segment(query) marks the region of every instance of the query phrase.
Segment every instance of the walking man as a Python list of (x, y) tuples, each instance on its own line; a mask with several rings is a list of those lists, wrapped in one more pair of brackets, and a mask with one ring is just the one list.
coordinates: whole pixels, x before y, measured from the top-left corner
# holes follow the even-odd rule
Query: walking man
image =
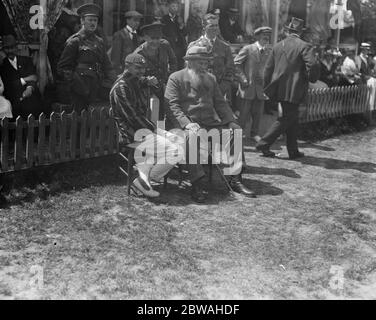
[(286, 133), (286, 139), (287, 151), (290, 159), (296, 159), (305, 156), (298, 150), (297, 135), (298, 131), (299, 105), (306, 100), (308, 92), (309, 82), (316, 82), (319, 77), (319, 64), (315, 57), (312, 45), (300, 39), (302, 34), (304, 21), (293, 17), (289, 25), (285, 27), (287, 33), (287, 37), (275, 45), (267, 62), (265, 72), (265, 92), (272, 101), (280, 102), (282, 107), (282, 114), (257, 144), (256, 149), (262, 152), (265, 157), (274, 157), (276, 154), (270, 151), (270, 147), (282, 133)]

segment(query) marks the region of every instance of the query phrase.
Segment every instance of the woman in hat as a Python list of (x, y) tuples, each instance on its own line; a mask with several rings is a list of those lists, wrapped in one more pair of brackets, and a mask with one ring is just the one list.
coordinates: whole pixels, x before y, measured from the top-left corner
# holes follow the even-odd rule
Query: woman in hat
[(4, 86), (1, 77), (0, 78), (0, 119), (9, 118), (13, 118), (13, 116), (11, 110), (11, 106), (10, 102), (6, 99), (5, 99), (3, 95), (4, 91)]

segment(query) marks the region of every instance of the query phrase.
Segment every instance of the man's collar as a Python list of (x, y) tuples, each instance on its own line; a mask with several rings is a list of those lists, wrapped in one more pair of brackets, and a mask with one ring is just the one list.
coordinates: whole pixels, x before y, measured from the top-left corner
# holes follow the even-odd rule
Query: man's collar
[(170, 11), (169, 13), (170, 19), (173, 20), (175, 19), (176, 15), (172, 15)]
[(136, 33), (136, 30), (135, 30), (131, 27), (128, 25), (126, 25), (126, 29), (130, 32), (132, 33)]
[(10, 62), (17, 63), (17, 56), (15, 55), (16, 56), (12, 59), (8, 57), (8, 59)]
[(210, 42), (213, 43), (216, 41), (217, 37), (216, 37), (212, 39), (208, 38), (206, 34), (204, 34), (203, 37)]
[(265, 49), (265, 47), (262, 47), (259, 41), (255, 41), (257, 42), (255, 43), (259, 50)]

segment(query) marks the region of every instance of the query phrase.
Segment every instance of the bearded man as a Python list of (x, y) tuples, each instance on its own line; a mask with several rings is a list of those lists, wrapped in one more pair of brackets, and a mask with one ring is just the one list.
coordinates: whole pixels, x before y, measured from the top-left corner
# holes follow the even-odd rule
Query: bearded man
[[(214, 75), (207, 73), (209, 62), (212, 58), (206, 47), (193, 46), (188, 51), (184, 58), (187, 62), (186, 68), (171, 75), (167, 84), (165, 95), (165, 101), (167, 118), (175, 128), (186, 130), (189, 134), (190, 138), (198, 135), (200, 129), (204, 129), (208, 131), (215, 129), (222, 133), (226, 128), (227, 131), (242, 130), (237, 122), (229, 105), (224, 98), (217, 83)], [(242, 149), (234, 157), (234, 165), (232, 169), (225, 171), (229, 184), (234, 191), (250, 197), (255, 197), (254, 193), (246, 188), (242, 183), (241, 171), (242, 169)], [(193, 200), (199, 203), (205, 202), (206, 198), (202, 183), (202, 178), (206, 175), (201, 164), (188, 164), (188, 169), (190, 173), (192, 185), (191, 195)], [(223, 152), (227, 152), (226, 146), (235, 144), (231, 136), (226, 139), (222, 137), (222, 141), (219, 146)], [(217, 151), (218, 145), (214, 145), (212, 149)], [(231, 158), (230, 153), (223, 158)], [(240, 139), (235, 142), (241, 143), (241, 134)]]

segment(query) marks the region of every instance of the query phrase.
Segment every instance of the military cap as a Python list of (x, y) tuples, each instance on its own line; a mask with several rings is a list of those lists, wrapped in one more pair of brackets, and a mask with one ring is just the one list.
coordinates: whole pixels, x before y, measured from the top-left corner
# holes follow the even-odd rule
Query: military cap
[(143, 16), (142, 14), (136, 11), (130, 11), (126, 12), (124, 16), (126, 19), (131, 18), (140, 18), (140, 20)]
[(143, 34), (156, 34), (162, 36), (162, 27), (165, 25), (160, 22), (161, 21), (156, 21), (151, 24), (149, 24), (145, 25), (140, 28), (140, 32)]
[(77, 14), (81, 16), (81, 17), (92, 16), (100, 17), (101, 9), (100, 7), (94, 4), (84, 4), (77, 9)]
[(185, 60), (210, 60), (213, 58), (211, 54), (206, 47), (196, 46), (192, 46), (192, 47), (188, 49), (186, 55), (182, 58)]
[(9, 34), (10, 35), (4, 35), (2, 38), (2, 43), (3, 47), (13, 47), (17, 45), (17, 41), (15, 37), (13, 35)]
[(258, 28), (254, 31), (254, 35), (256, 36), (263, 33), (268, 33), (268, 34), (272, 33), (272, 28), (265, 26), (264, 27), (260, 27)]
[(132, 65), (136, 65), (142, 67), (146, 65), (146, 61), (144, 57), (141, 55), (136, 53), (132, 53), (128, 55), (127, 56), (125, 59), (125, 64)]

